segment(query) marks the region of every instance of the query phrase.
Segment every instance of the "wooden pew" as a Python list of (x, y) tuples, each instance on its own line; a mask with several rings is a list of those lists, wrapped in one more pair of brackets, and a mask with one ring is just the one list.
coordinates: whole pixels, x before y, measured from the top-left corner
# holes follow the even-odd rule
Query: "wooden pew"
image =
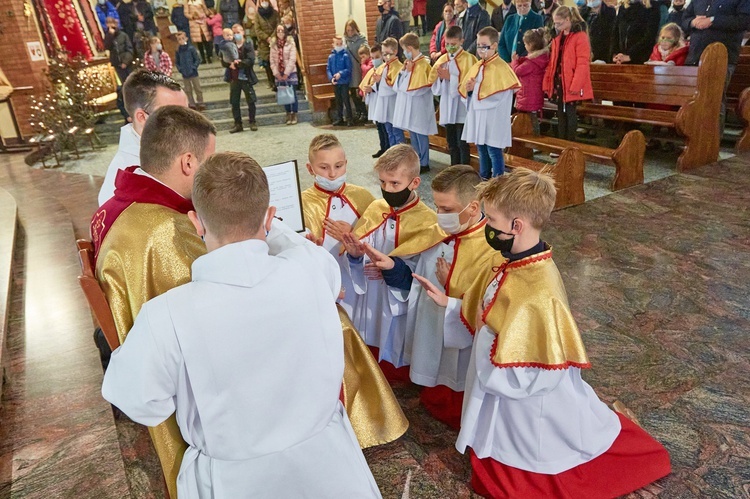
[(735, 146), (737, 153), (739, 153), (750, 150), (750, 46), (742, 46), (739, 59), (727, 90), (727, 109), (734, 109), (737, 117), (743, 127), (742, 133)]
[(335, 98), (333, 86), (327, 77), (326, 69), (327, 64), (316, 64), (310, 65), (309, 70), (305, 76), (308, 79), (312, 93), (313, 107), (315, 110), (324, 109), (328, 109), (330, 114), (330, 107)]

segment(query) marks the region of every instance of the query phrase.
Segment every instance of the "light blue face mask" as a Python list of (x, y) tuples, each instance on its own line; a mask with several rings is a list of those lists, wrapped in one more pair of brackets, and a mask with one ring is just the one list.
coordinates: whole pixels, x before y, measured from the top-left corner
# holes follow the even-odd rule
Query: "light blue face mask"
[(480, 0), (468, 0), (468, 5), (471, 7), (478, 5), (479, 1)]
[(586, 0), (575, 0), (575, 3), (577, 7), (584, 7), (582, 6), (586, 5)]
[(344, 50), (345, 47), (342, 45), (340, 46), (335, 46), (334, 49), (336, 52), (340, 52)]
[(373, 65), (376, 68), (382, 65), (383, 64), (383, 60), (380, 58), (374, 58), (372, 59)]
[(598, 8), (601, 4), (601, 0), (592, 0), (587, 3), (588, 7), (593, 8)]
[(406, 59), (409, 60), (413, 60), (413, 56), (412, 53), (408, 52), (405, 52), (404, 54)]
[(238, 41), (243, 41), (244, 37), (245, 36), (239, 33), (235, 33), (234, 36), (235, 41), (240, 42)]

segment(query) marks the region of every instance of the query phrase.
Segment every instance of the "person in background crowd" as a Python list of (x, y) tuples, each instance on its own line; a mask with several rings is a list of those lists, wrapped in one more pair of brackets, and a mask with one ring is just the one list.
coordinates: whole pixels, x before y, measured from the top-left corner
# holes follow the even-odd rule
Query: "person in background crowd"
[[(237, 133), (243, 131), (240, 107), (240, 97), (243, 92), (248, 108), (248, 118), (251, 131), (257, 131), (256, 116), (256, 105), (257, 97), (253, 87), (259, 81), (253, 69), (255, 62), (255, 50), (252, 40), (245, 37), (244, 28), (241, 24), (235, 24), (231, 30), (231, 40), (226, 40), (227, 36), (224, 37), (226, 45), (222, 47), (222, 66), (226, 68), (224, 80), (230, 83), (230, 102), (232, 109), (234, 126), (229, 133)], [(226, 54), (230, 52), (230, 47), (232, 55), (236, 55), (236, 59), (230, 62), (225, 61)], [(226, 28), (224, 32), (228, 35)]]
[(544, 25), (550, 32), (553, 28), (553, 15), (556, 10), (560, 5), (556, 0), (540, 0), (539, 4), (541, 11), (539, 12), (542, 16), (544, 20)]
[(376, 43), (381, 43), (388, 38), (392, 38), (399, 40), (405, 32), (402, 24), (399, 19), (398, 12), (394, 9), (392, 0), (378, 0), (378, 9), (382, 16), (376, 21)]
[(514, 54), (511, 66), (521, 83), (521, 88), (516, 94), (515, 105), (516, 111), (530, 113), (535, 135), (540, 133), (538, 114), (542, 111), (544, 103), (543, 81), (549, 61), (549, 50), (546, 39), (547, 33), (545, 28), (541, 27), (536, 29), (526, 31), (523, 36), (523, 41), (527, 53), (526, 57)]
[(592, 60), (608, 62), (612, 60), (611, 46), (612, 38), (616, 17), (616, 10), (600, 0), (588, 0), (585, 6), (580, 8), (580, 14), (588, 26), (589, 36), (592, 52)]
[(238, 0), (221, 0), (219, 4), (219, 9), (222, 16), (223, 22), (225, 28), (230, 28), (241, 21), (239, 14), (240, 10), (240, 6)]
[(104, 23), (107, 28), (105, 32), (104, 45), (109, 52), (110, 63), (117, 73), (120, 83), (117, 88), (117, 105), (118, 109), (127, 122), (129, 115), (124, 105), (122, 94), (122, 86), (129, 75), (131, 71), (134, 58), (134, 50), (130, 39), (126, 33), (118, 28), (118, 21), (114, 18), (107, 18)]
[(117, 10), (114, 5), (107, 0), (98, 0), (95, 10), (102, 30), (106, 32), (107, 28), (106, 21), (107, 18), (111, 18), (115, 19), (118, 23), (118, 27), (121, 27), (119, 14)]
[(479, 5), (479, 0), (468, 0), (468, 9), (464, 12), (463, 20), (459, 25), (462, 29), (465, 41), (463, 49), (477, 56), (476, 48), (478, 33), (484, 28), (490, 26), (490, 17), (486, 10)]
[(269, 88), (275, 91), (276, 87), (274, 83), (274, 73), (270, 61), (271, 44), (273, 40), (276, 29), (280, 22), (280, 18), (278, 13), (267, 0), (262, 0), (259, 5), (256, 14), (254, 25), (255, 34), (257, 38), (258, 45), (257, 49), (259, 62), (266, 72)]
[(402, 24), (404, 34), (410, 32), (411, 14), (413, 7), (413, 0), (392, 0), (393, 5), (398, 14)]
[(424, 37), (427, 33), (426, 21), (427, 7), (427, 0), (413, 0), (413, 6), (411, 11), (415, 28), (418, 28), (419, 24), (419, 21), (421, 18), (422, 28), (421, 30)]
[(552, 41), (550, 52), (550, 61), (545, 74), (543, 88), (549, 99), (557, 102), (558, 137), (567, 140), (575, 140), (577, 125), (577, 104), (581, 101), (590, 100), (594, 97), (590, 74), (590, 58), (591, 50), (585, 23), (575, 7), (561, 6), (555, 10), (554, 18), (555, 36)]
[(514, 55), (521, 56), (525, 56), (527, 53), (523, 39), (523, 35), (529, 30), (539, 28), (544, 26), (543, 16), (531, 10), (531, 0), (515, 0), (516, 13), (510, 15), (505, 21), (503, 29), (500, 35), (500, 40), (498, 50), (500, 57), (505, 61), (509, 63), (513, 60)]
[(147, 70), (161, 73), (171, 77), (172, 74), (172, 66), (173, 66), (171, 58), (163, 48), (161, 41), (159, 37), (152, 37), (150, 40), (150, 50), (145, 54), (144, 61), (144, 66)]
[(636, 64), (643, 64), (649, 57), (658, 32), (660, 16), (658, 8), (653, 7), (650, 0), (623, 0), (618, 10), (613, 33), (612, 51), (613, 55), (612, 61), (617, 64), (631, 63)]
[(450, 1), (443, 6), (443, 20), (441, 21), (435, 26), (430, 43), (430, 58), (433, 63), (442, 55), (446, 53), (446, 45), (445, 34), (450, 27), (457, 25), (454, 6)]
[(134, 0), (133, 5), (133, 13), (135, 17), (135, 25), (136, 31), (141, 30), (147, 33), (151, 36), (154, 36), (157, 32), (154, 17), (153, 8), (147, 0)]
[(175, 4), (172, 7), (170, 19), (172, 23), (179, 31), (189, 34), (190, 30), (189, 21), (185, 14), (185, 9), (183, 4), (183, 0), (177, 0)]
[(208, 8), (207, 11), (206, 25), (210, 28), (213, 38), (214, 52), (218, 58), (220, 55), (220, 49), (223, 42), (223, 19), (221, 15), (217, 13), (214, 8)]
[[(332, 124), (335, 126), (354, 126), (354, 121), (349, 93), (349, 83), (351, 78), (353, 62), (343, 42), (343, 37), (336, 35), (333, 39), (333, 48), (328, 58), (326, 71), (328, 79), (334, 87), (335, 95), (335, 103), (337, 110), (338, 119)], [(344, 114), (344, 109), (346, 109), (346, 117)]]
[(498, 32), (502, 32), (506, 19), (517, 11), (514, 3), (510, 0), (502, 0), (502, 4), (495, 8), (494, 7), (491, 17), (491, 26), (495, 28)]
[(654, 6), (658, 8), (660, 15), (659, 29), (664, 26), (667, 22), (669, 11), (671, 4), (671, 0), (654, 0)]
[[(378, 97), (376, 90), (378, 85), (374, 80), (375, 74), (384, 63), (380, 44), (376, 43), (369, 51), (370, 59), (370, 69), (366, 70), (365, 64), (362, 65), (363, 79), (360, 88), (366, 105), (368, 109), (367, 119), (375, 123), (378, 134), (380, 149), (371, 156), (376, 159), (380, 157), (389, 147), (389, 137), (384, 123), (376, 121), (376, 112), (375, 114)], [(364, 46), (361, 50), (367, 49)]]
[(724, 90), (720, 118), (720, 132), (723, 134), (726, 111), (726, 91), (737, 64), (744, 33), (750, 26), (750, 3), (746, 0), (693, 0), (686, 6), (682, 27), (690, 40), (690, 47), (688, 57), (686, 61), (686, 65), (698, 65), (702, 53), (709, 44), (716, 42), (724, 44), (727, 49), (727, 72), (724, 83)]
[(367, 120), (367, 109), (362, 99), (359, 94), (359, 86), (361, 82), (363, 74), (360, 67), (361, 63), (359, 52), (362, 47), (367, 47), (367, 41), (364, 35), (362, 35), (356, 22), (352, 18), (346, 22), (345, 27), (344, 39), (348, 53), (351, 59), (352, 65), (352, 71), (349, 86), (349, 94), (354, 105), (355, 116), (353, 121), (359, 124)]
[(133, 4), (131, 0), (119, 0), (116, 4), (116, 9), (117, 9), (122, 29), (126, 34), (132, 43), (135, 30)]
[(207, 10), (202, 0), (188, 0), (186, 7), (186, 15), (189, 20), (191, 42), (200, 50), (201, 58), (203, 64), (212, 63), (213, 43), (213, 34), (207, 23)]
[(467, 0), (454, 0), (454, 9), (457, 22), (457, 25), (463, 29), (464, 18), (466, 14), (468, 8), (468, 4)]
[(661, 28), (658, 40), (658, 43), (654, 45), (653, 50), (649, 59), (645, 64), (656, 65), (673, 65), (680, 66), (684, 65), (688, 55), (689, 48), (684, 38), (684, 34), (682, 30), (677, 24), (670, 23)]
[(682, 28), (683, 20), (685, 9), (686, 0), (672, 0), (667, 19), (667, 23), (674, 23)]
[(296, 71), (296, 55), (297, 51), (295, 43), (291, 36), (287, 36), (284, 26), (278, 25), (276, 29), (276, 36), (271, 40), (270, 57), (270, 63), (274, 78), (277, 86), (291, 86), (294, 90), (294, 102), (284, 106), (287, 113), (286, 125), (296, 125), (298, 121), (297, 117), (298, 105), (296, 90), (298, 83), (298, 77)]
[[(206, 109), (203, 100), (203, 95), (198, 71), (201, 61), (197, 50), (193, 45), (189, 43), (187, 35), (183, 32), (178, 32), (176, 36), (178, 44), (178, 48), (175, 54), (175, 65), (183, 78), (184, 90), (188, 99), (188, 104), (191, 109), (196, 109), (201, 112)], [(192, 95), (195, 91), (195, 97)]]

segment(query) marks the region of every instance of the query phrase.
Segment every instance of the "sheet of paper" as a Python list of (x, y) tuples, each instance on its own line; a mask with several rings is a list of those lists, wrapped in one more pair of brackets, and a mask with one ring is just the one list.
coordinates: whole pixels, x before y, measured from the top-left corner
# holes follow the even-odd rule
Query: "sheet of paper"
[(268, 179), (270, 195), (270, 205), (277, 208), (276, 216), (298, 233), (305, 230), (300, 186), (296, 160), (283, 163), (262, 168)]

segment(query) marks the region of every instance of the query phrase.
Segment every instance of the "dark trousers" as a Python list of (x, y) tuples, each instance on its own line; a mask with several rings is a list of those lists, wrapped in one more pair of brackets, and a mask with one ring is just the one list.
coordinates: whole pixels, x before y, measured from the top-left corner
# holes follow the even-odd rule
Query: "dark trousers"
[(244, 93), (248, 108), (249, 123), (254, 123), (256, 118), (256, 104), (257, 98), (253, 87), (248, 80), (235, 80), (230, 82), (230, 102), (232, 109), (233, 118), (235, 124), (242, 124), (240, 105), (241, 94)]
[(385, 124), (376, 122), (376, 126), (378, 133), (380, 145), (380, 151), (386, 151), (389, 147), (389, 141), (388, 134), (386, 129)]
[(211, 61), (214, 49), (213, 41), (203, 41), (196, 44), (200, 52), (202, 63), (205, 64), (209, 61)]
[(577, 101), (567, 102), (569, 103), (558, 102), (558, 109), (557, 113), (558, 125), (558, 137), (567, 140), (574, 141), (576, 137), (577, 123)]
[(731, 79), (736, 68), (736, 64), (731, 64), (727, 66), (727, 71), (722, 98), (720, 113), (719, 136), (721, 141), (723, 134), (725, 126), (726, 114), (726, 101), (727, 97), (726, 93)]
[(346, 109), (346, 121), (351, 122), (353, 121), (352, 108), (348, 90), (349, 90), (348, 84), (344, 85), (334, 85), (337, 110), (339, 120), (344, 120), (344, 106)]
[(461, 140), (464, 126), (463, 124), (445, 124), (446, 132), (446, 137), (451, 160), (451, 165), (461, 164), (466, 165), (470, 165), (470, 152), (469, 145), (465, 141)]
[(349, 92), (351, 99), (354, 104), (354, 108), (355, 112), (361, 120), (366, 121), (367, 119), (367, 108), (362, 97), (360, 97), (358, 88), (349, 88)]

